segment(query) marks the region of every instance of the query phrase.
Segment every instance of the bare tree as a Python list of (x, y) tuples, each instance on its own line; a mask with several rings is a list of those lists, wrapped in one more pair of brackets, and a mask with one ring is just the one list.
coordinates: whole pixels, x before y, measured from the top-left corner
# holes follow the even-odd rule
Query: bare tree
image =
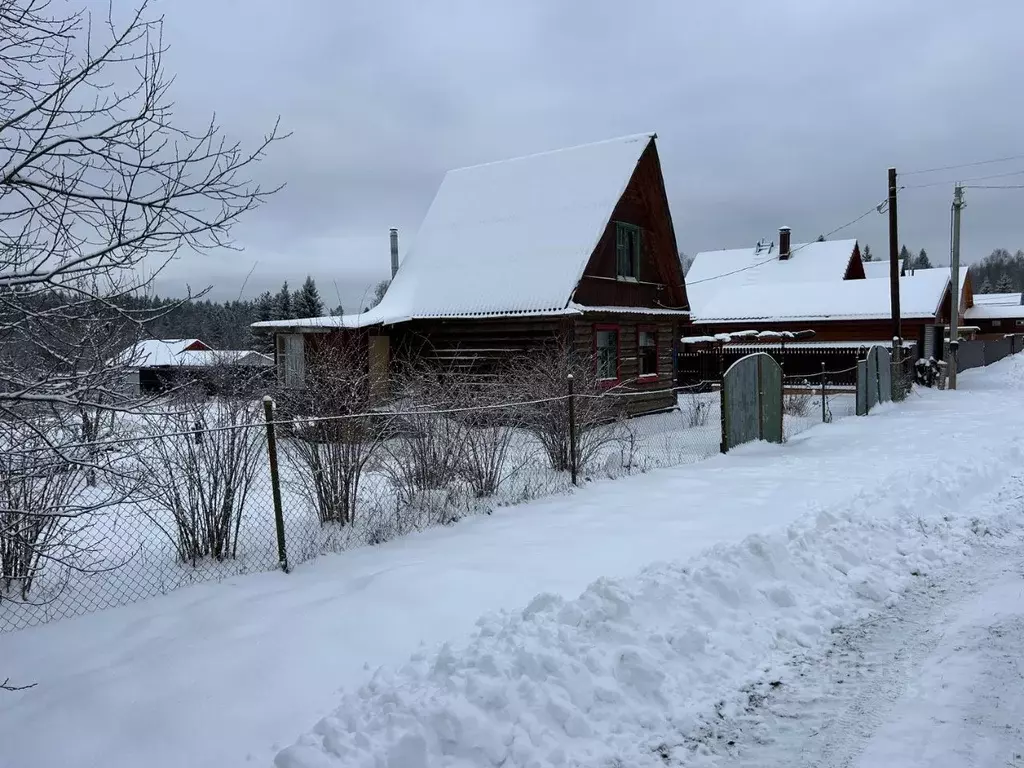
[[(79, 450), (82, 444), (100, 444), (109, 415), (140, 410), (137, 394), (121, 386), (133, 361), (110, 354), (111, 341), (132, 343), (152, 315), (133, 309), (133, 300), (174, 256), (230, 246), (232, 224), (271, 194), (245, 178), (248, 170), (278, 137), (276, 126), (250, 151), (226, 139), (213, 121), (195, 131), (175, 123), (163, 61), (162, 22), (146, 0), (124, 18), (97, 18), (87, 10), (70, 10), (52, 0), (0, 0), (0, 419), (35, 439), (50, 456), (38, 465), (55, 467), (51, 475), (34, 475), (31, 488), (12, 489), (4, 507), (44, 521), (33, 526), (5, 528), (23, 562), (36, 562), (54, 550), (39, 548), (54, 525), (66, 533), (77, 526), (51, 523), (54, 515), (66, 520), (91, 514), (118, 499), (101, 492), (69, 502), (59, 487), (41, 488), (84, 469), (86, 482), (98, 484), (96, 473), (109, 471), (96, 450)], [(23, 501), (34, 494), (39, 498), (28, 509)], [(4, 569), (1, 578), (23, 578)]]
[(524, 468), (529, 462), (529, 452), (515, 450), (517, 437), (523, 426), (522, 407), (516, 404), (522, 394), (509, 384), (515, 379), (499, 374), (498, 384), (479, 386), (464, 385), (456, 400), (466, 406), (477, 406), (461, 415), (466, 428), (464, 443), (462, 474), (477, 498), (493, 497), (505, 482)]
[(316, 511), (321, 524), (332, 523), (347, 525), (354, 523), (365, 471), (377, 455), (387, 430), (387, 416), (370, 414), (372, 384), (362, 344), (339, 346), (323, 344), (309, 349), (305, 392), (281, 394), (285, 409), (296, 414), (289, 439), (284, 442), (284, 451), (298, 479), (299, 486)]

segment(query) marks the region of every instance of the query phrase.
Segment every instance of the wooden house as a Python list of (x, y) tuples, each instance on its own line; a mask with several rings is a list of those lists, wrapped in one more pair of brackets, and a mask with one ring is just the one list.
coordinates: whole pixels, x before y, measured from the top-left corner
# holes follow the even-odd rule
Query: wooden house
[[(890, 281), (886, 271), (871, 265), (871, 277), (866, 276), (856, 240), (826, 241), (790, 246), (788, 228), (780, 229), (779, 246), (762, 244), (752, 249), (699, 253), (686, 278), (693, 312), (691, 338), (706, 338), (745, 331), (769, 332), (761, 337), (782, 332), (813, 332), (813, 340), (784, 344), (787, 370), (797, 375), (814, 374), (824, 362), (829, 370), (848, 370), (868, 346), (876, 344), (891, 345), (894, 336), (891, 315)], [(949, 321), (952, 294), (948, 269), (920, 269), (900, 277), (901, 334), (907, 354), (915, 357), (941, 354), (942, 329)], [(681, 351), (682, 379), (704, 379), (730, 360), (765, 344), (783, 345), (766, 339), (727, 343), (728, 350), (717, 350), (718, 362), (706, 360), (709, 351), (687, 345)], [(957, 294), (962, 318), (974, 303), (969, 273), (962, 269)]]
[(398, 362), (413, 360), (481, 382), (499, 375), (502, 363), (556, 341), (571, 347), (589, 366), (601, 386), (633, 391), (629, 401), (635, 412), (673, 407), (674, 350), (689, 308), (654, 134), (643, 134), (447, 172), (416, 237), (379, 305), (364, 314), (257, 323), (254, 327), (276, 333), (279, 377), (286, 385), (303, 388), (310, 354), (322, 345), (359, 351), (359, 360), (382, 395)]
[(964, 314), (964, 323), (978, 328), (978, 337), (984, 339), (997, 339), (1009, 334), (1024, 334), (1024, 293), (1000, 293), (998, 294), (977, 294), (973, 296), (973, 305)]
[(264, 372), (273, 366), (273, 360), (267, 355), (251, 350), (215, 350), (200, 339), (145, 339), (122, 351), (115, 359), (114, 364), (125, 368), (128, 379), (126, 386), (134, 392), (146, 394), (162, 393), (190, 384), (199, 384), (211, 395), (219, 392), (219, 380), (225, 376), (241, 381), (251, 381), (254, 388), (265, 379)]

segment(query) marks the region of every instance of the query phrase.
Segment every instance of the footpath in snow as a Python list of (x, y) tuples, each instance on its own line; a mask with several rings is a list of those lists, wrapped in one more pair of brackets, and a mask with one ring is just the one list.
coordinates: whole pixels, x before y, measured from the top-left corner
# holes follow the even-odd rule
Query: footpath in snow
[(2, 675), (38, 684), (27, 691), (0, 696), (0, 766), (238, 766), (275, 763), (282, 768), (341, 766), (659, 765), (696, 757), (723, 758), (700, 736), (716, 718), (728, 722), (799, 653), (827, 647), (834, 627), (853, 624), (897, 605), (909, 584), (975, 557), (982, 526), (1007, 539), (1021, 519), (1019, 500), (992, 501), (989, 494), (1013, 477), (1024, 459), (1024, 361), (1013, 358), (961, 377), (962, 392), (926, 392), (870, 416), (813, 428), (784, 446), (753, 446), (698, 464), (593, 485), (570, 496), (546, 499), (372, 548), (323, 558), (290, 574), (259, 574), (189, 588), (139, 604), (0, 636)]

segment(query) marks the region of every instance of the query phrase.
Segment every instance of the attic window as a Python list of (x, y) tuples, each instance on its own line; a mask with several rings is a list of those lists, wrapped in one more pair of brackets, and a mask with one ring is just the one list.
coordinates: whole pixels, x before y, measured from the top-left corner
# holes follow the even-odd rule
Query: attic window
[(634, 225), (622, 222), (616, 222), (616, 254), (617, 260), (616, 275), (618, 279), (639, 280), (639, 268), (641, 245), (641, 233), (640, 228)]

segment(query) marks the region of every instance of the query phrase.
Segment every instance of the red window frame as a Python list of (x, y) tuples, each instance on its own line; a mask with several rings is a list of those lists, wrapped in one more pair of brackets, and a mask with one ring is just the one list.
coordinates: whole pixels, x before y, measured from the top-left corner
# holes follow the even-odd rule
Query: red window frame
[[(611, 387), (617, 385), (621, 380), (621, 327), (617, 324), (595, 324), (593, 327), (593, 356), (595, 377), (599, 386), (604, 387)], [(616, 335), (616, 375), (614, 379), (601, 379), (599, 373), (597, 335), (599, 331), (614, 331)]]
[[(657, 380), (660, 376), (659, 343), (657, 326), (651, 325), (638, 325), (636, 329), (637, 367), (637, 375), (638, 381), (645, 382), (649, 382)], [(646, 374), (640, 374), (640, 363), (641, 359), (640, 350), (640, 334), (644, 332), (651, 333), (654, 338), (655, 370), (654, 373)]]

